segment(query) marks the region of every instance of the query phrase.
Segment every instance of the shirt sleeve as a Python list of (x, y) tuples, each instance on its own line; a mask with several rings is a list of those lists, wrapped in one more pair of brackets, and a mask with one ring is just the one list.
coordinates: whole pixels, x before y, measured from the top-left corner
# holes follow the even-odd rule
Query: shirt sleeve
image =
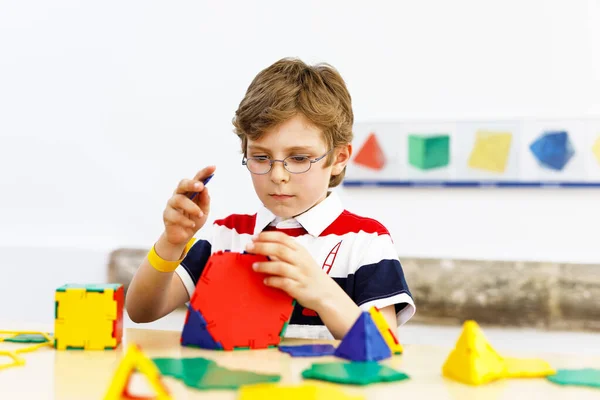
[(372, 239), (366, 248), (354, 275), (354, 300), (362, 310), (368, 311), (373, 305), (380, 309), (391, 305), (395, 306), (397, 325), (403, 325), (414, 315), (416, 308), (405, 278), (403, 270), (390, 235), (386, 234), (374, 234)]
[(212, 252), (211, 237), (213, 232), (212, 227), (206, 231), (201, 233), (194, 244), (190, 249), (185, 257), (175, 271), (182, 281), (190, 297), (191, 298), (195, 290), (196, 285)]

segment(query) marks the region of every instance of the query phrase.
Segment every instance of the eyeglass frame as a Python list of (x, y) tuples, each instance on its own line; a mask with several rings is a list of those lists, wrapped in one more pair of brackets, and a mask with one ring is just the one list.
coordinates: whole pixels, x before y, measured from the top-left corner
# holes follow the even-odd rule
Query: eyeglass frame
[(307, 158), (310, 163), (308, 169), (302, 172), (293, 172), (289, 171), (286, 167), (286, 160), (291, 157), (299, 157), (292, 155), (286, 157), (282, 160), (274, 159), (269, 159), (269, 168), (266, 172), (262, 173), (258, 173), (251, 171), (247, 164), (248, 160), (252, 159), (256, 159), (259, 157), (247, 157), (245, 154), (242, 160), (242, 165), (246, 166), (249, 172), (256, 175), (265, 175), (269, 173), (272, 169), (275, 162), (281, 162), (284, 168), (288, 173), (293, 174), (302, 174), (308, 172), (312, 168), (312, 164), (318, 162), (327, 156), (335, 148), (331, 148), (331, 149), (321, 156), (314, 159)]

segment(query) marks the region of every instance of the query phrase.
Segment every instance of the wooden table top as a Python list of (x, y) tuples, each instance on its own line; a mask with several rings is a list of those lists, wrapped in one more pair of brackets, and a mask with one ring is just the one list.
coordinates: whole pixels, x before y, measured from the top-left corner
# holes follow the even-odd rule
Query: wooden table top
[[(123, 344), (115, 351), (59, 351), (46, 347), (35, 352), (21, 354), (27, 365), (0, 370), (0, 399), (103, 399), (115, 371), (129, 343), (139, 344), (148, 357), (203, 357), (215, 360), (219, 365), (232, 369), (240, 369), (272, 374), (281, 374), (281, 384), (302, 384), (301, 372), (315, 362), (343, 361), (333, 357), (307, 358), (294, 358), (275, 349), (227, 352), (203, 350), (180, 346), (180, 332), (142, 329), (125, 329)], [(457, 399), (464, 400), (483, 399), (487, 400), (546, 399), (600, 399), (600, 390), (559, 386), (542, 379), (515, 379), (498, 381), (481, 387), (471, 387), (444, 378), (441, 374), (441, 367), (451, 349), (424, 345), (405, 345), (403, 354), (381, 363), (408, 374), (411, 379), (400, 382), (375, 384), (364, 387), (337, 385), (347, 394), (363, 394), (366, 399)], [(174, 378), (164, 377), (164, 381), (175, 399), (235, 399), (239, 394), (234, 390), (202, 391), (187, 387)], [(600, 368), (600, 357), (591, 357), (557, 354), (503, 354), (504, 356), (537, 357), (545, 359), (556, 369), (593, 367)], [(132, 393), (138, 395), (151, 394), (142, 376), (136, 375), (131, 383)], [(328, 343), (326, 341), (287, 339), (282, 344)], [(0, 350), (22, 346), (10, 343), (0, 343)], [(4, 364), (11, 360), (5, 356), (0, 356), (0, 363)]]

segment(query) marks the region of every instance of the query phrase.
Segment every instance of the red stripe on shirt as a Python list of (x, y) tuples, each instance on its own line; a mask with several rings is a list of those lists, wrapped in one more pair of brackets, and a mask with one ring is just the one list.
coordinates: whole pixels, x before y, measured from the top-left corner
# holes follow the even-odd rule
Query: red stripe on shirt
[(378, 235), (389, 235), (388, 230), (379, 222), (373, 219), (359, 216), (348, 211), (344, 210), (334, 222), (322, 232), (320, 236), (335, 235), (343, 235), (349, 233), (357, 233), (361, 231), (368, 233), (375, 233)]
[(251, 215), (243, 214), (233, 214), (223, 219), (216, 220), (215, 224), (220, 226), (224, 226), (230, 229), (237, 231), (238, 234), (254, 234), (254, 230), (256, 221), (256, 214)]

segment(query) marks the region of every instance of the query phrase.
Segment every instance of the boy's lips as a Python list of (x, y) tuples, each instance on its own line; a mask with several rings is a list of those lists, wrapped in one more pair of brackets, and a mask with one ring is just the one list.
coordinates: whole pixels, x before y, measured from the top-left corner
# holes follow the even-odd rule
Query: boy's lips
[(291, 195), (285, 194), (272, 193), (268, 195), (277, 200), (282, 200), (289, 199), (295, 196)]

